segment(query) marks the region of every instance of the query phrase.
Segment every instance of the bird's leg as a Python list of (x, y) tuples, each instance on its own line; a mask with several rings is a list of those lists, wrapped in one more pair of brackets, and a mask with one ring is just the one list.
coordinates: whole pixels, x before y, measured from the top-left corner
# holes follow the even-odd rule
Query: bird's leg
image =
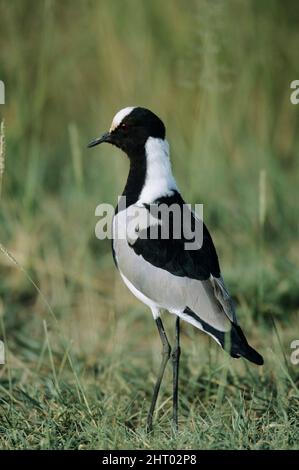
[(152, 432), (152, 425), (153, 415), (155, 408), (158, 395), (160, 388), (161, 383), (164, 373), (166, 365), (170, 357), (171, 352), (171, 348), (169, 343), (160, 316), (155, 320), (157, 325), (163, 348), (162, 349), (162, 360), (159, 372), (155, 386), (152, 399), (151, 404), (147, 418), (147, 432)]
[(174, 431), (178, 431), (178, 389), (179, 367), (179, 362), (181, 350), (180, 347), (180, 319), (177, 315), (176, 319), (175, 330), (175, 343), (174, 348), (172, 353), (173, 373), (173, 427)]

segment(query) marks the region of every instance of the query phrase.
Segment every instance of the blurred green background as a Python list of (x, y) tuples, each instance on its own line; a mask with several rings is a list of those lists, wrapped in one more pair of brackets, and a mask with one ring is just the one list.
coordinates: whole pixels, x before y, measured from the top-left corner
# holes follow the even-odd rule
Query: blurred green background
[[(298, 440), (298, 400), (299, 368), (290, 363), (290, 341), (299, 338), (299, 292), (298, 193), (299, 107), (290, 103), (290, 82), (299, 78), (299, 5), (296, 1), (114, 0), (0, 0), (0, 78), (6, 85), (6, 104), (0, 106), (0, 118), (5, 120), (5, 172), (1, 175), (0, 244), (0, 328), (6, 344), (7, 362), (0, 369), (0, 393), (1, 405), (0, 446), (4, 448), (167, 448), (236, 448), (293, 448)], [(133, 105), (147, 106), (166, 122), (175, 176), (186, 201), (204, 204), (204, 215), (218, 250), (224, 276), (238, 306), (239, 317), (250, 342), (267, 358), (263, 370), (226, 358), (216, 344), (187, 325), (184, 329), (181, 383), (181, 435), (170, 437), (170, 375), (165, 379), (155, 437), (143, 434), (146, 410), (159, 360), (159, 340), (149, 311), (124, 288), (113, 265), (109, 242), (95, 239), (95, 207), (102, 202), (116, 203), (125, 183), (129, 164), (118, 150), (107, 145), (91, 152), (85, 144), (109, 128), (113, 116), (120, 108)], [(172, 328), (172, 318), (166, 318), (167, 327)]]

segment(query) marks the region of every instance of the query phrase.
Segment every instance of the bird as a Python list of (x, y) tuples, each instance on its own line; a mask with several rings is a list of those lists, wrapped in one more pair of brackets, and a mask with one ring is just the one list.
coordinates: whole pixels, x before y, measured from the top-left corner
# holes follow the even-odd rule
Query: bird
[[(241, 328), (238, 323), (234, 304), (222, 276), (217, 253), (211, 236), (203, 220), (190, 209), (189, 217), (182, 217), (179, 223), (179, 235), (175, 234), (171, 224), (167, 236), (163, 236), (163, 231), (166, 221), (165, 215), (167, 211), (158, 212), (161, 207), (169, 209), (174, 206), (182, 211), (186, 205), (173, 175), (165, 126), (162, 120), (154, 113), (145, 107), (131, 106), (118, 111), (114, 117), (109, 131), (88, 143), (90, 148), (103, 143), (111, 144), (124, 152), (129, 160), (129, 172), (123, 192), (115, 209), (112, 225), (112, 247), (113, 259), (123, 281), (135, 296), (150, 308), (162, 343), (162, 360), (154, 388), (146, 423), (147, 432), (153, 431), (153, 417), (160, 388), (166, 366), (170, 358), (172, 359), (173, 396), (172, 425), (174, 430), (178, 431), (178, 398), (181, 321), (187, 322), (211, 337), (234, 358), (242, 357), (257, 365), (264, 365), (263, 357), (249, 345)], [(175, 327), (174, 344), (172, 349), (162, 322), (161, 311), (166, 311), (175, 316)], [(191, 232), (194, 244), (192, 249), (185, 248)], [(195, 241), (195, 233), (200, 233), (199, 242)]]

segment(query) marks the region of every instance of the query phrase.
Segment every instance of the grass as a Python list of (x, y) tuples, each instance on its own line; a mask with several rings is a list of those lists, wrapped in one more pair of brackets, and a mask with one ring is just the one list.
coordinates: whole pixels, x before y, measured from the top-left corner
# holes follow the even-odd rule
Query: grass
[[(10, 1), (0, 0), (1, 42), (0, 78), (6, 85), (6, 104), (0, 108), (0, 120), (5, 120), (5, 155), (1, 151), (0, 250), (0, 336), (6, 343), (7, 362), (0, 369), (0, 449), (111, 449), (116, 448), (195, 449), (293, 449), (298, 447), (299, 367), (290, 363), (290, 342), (298, 338), (298, 193), (299, 175), (297, 170), (299, 107), (290, 104), (290, 82), (298, 77), (298, 6), (293, 2), (271, 1), (271, 7), (259, 1), (231, 0), (224, 3), (193, 0), (187, 4), (181, 0), (140, 2), (136, 0)], [(187, 202), (204, 202), (204, 216), (218, 248), (223, 274), (238, 307), (238, 316), (251, 344), (266, 357), (263, 369), (226, 357), (216, 344), (188, 325), (183, 325), (180, 394), (180, 431), (175, 437), (171, 432), (171, 367), (167, 371), (160, 396), (153, 435), (145, 435), (146, 415), (160, 357), (160, 343), (150, 312), (124, 288), (113, 266), (109, 241), (99, 241), (94, 237), (95, 209), (100, 202), (115, 203), (125, 181), (128, 165), (116, 149), (107, 147), (91, 153), (85, 149), (87, 142), (108, 128), (115, 111), (130, 104), (142, 104), (156, 111), (167, 124), (175, 176)], [(174, 326), (172, 317), (164, 315), (170, 337)]]

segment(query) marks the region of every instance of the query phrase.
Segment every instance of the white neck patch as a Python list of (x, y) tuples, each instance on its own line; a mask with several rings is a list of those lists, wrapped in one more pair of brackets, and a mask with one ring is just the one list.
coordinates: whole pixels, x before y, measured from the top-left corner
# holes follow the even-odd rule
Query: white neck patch
[(157, 138), (149, 137), (146, 142), (145, 147), (146, 157), (147, 163), (145, 183), (137, 202), (150, 204), (162, 196), (172, 195), (177, 188), (176, 182), (172, 174), (171, 165), (169, 157), (169, 146), (167, 140)]
[(121, 109), (114, 117), (109, 131), (111, 132), (117, 128), (121, 123), (124, 118), (131, 113), (134, 108), (135, 110), (135, 107), (128, 107)]

